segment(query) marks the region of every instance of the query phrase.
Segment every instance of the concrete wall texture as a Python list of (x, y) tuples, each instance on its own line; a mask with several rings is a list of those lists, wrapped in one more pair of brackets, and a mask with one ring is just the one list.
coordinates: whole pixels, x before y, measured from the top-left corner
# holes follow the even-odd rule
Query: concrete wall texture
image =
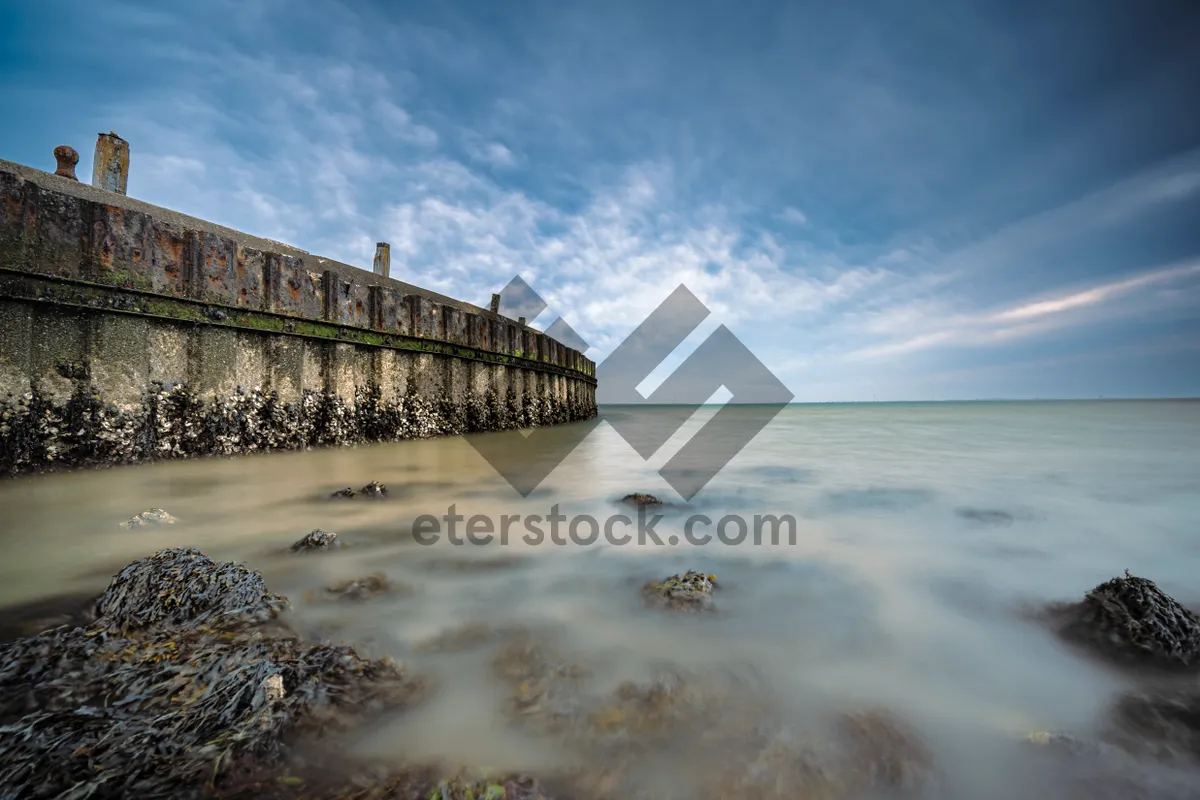
[(0, 160), (0, 474), (201, 455), (219, 455), (559, 424), (595, 417), (595, 365), (579, 353), (534, 330), (492, 312), (411, 285), (42, 171)]

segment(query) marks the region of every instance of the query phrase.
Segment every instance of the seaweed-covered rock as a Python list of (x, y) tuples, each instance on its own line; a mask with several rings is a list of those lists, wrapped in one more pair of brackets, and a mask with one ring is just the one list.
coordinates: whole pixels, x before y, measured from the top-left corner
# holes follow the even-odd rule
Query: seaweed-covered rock
[(284, 599), (268, 593), (259, 576), (239, 565), (216, 563), (194, 550), (168, 550), (130, 564), (111, 584), (99, 604), (101, 616), (88, 627), (62, 628), (0, 647), (0, 784), (11, 797), (199, 797), (228, 783), (235, 764), (279, 770), (296, 737), (321, 736), (349, 729), (365, 715), (408, 705), (423, 696), (429, 684), (408, 677), (395, 662), (363, 660), (350, 646), (304, 644), (277, 621), (273, 630), (243, 623), (272, 616)]
[(332, 492), (329, 498), (334, 499), (349, 499), (355, 497), (355, 493), (353, 489), (348, 487)]
[(359, 494), (366, 497), (380, 499), (385, 498), (388, 494), (388, 490), (386, 486), (376, 481), (372, 481), (359, 490)]
[(1115, 578), (1092, 589), (1080, 603), (1055, 606), (1047, 614), (1065, 639), (1096, 651), (1112, 659), (1140, 665), (1172, 669), (1200, 669), (1200, 618), (1162, 591), (1151, 580), (1132, 576), (1127, 570), (1124, 577)]
[(626, 495), (622, 498), (621, 502), (637, 507), (642, 508), (657, 507), (665, 505), (661, 500), (651, 494), (641, 493), (634, 493)]
[(310, 552), (334, 550), (340, 548), (341, 544), (337, 533), (324, 531), (317, 529), (307, 534), (291, 546), (292, 552)]
[(120, 524), (120, 527), (127, 529), (135, 529), (145, 527), (150, 527), (168, 524), (175, 524), (177, 519), (161, 508), (151, 508), (136, 515), (131, 519)]
[(717, 585), (716, 576), (693, 571), (689, 571), (682, 575), (674, 575), (661, 581), (650, 582), (643, 587), (642, 594), (648, 606), (658, 608), (682, 611), (712, 611), (712, 594)]
[(307, 601), (316, 602), (321, 600), (347, 602), (365, 602), (377, 597), (410, 593), (410, 588), (391, 582), (384, 573), (373, 573), (366, 576), (338, 581), (326, 586), (320, 593), (312, 592), (305, 596)]
[(208, 625), (265, 621), (276, 616), (290, 605), (288, 599), (269, 592), (260, 573), (239, 564), (215, 561), (193, 548), (169, 548), (133, 562), (118, 573), (95, 605), (95, 614), (106, 624), (124, 629), (166, 625)]

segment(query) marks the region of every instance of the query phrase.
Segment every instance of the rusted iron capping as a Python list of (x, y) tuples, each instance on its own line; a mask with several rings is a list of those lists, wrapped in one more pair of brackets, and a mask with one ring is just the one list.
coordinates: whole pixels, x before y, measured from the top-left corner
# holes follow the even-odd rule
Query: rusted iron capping
[(254, 332), (351, 343), (409, 352), (426, 353), (562, 376), (595, 385), (594, 375), (572, 368), (520, 356), (484, 350), (472, 345), (357, 327), (327, 320), (317, 320), (208, 302), (192, 298), (174, 297), (58, 276), (37, 275), (0, 266), (0, 298), (64, 306), (102, 312), (126, 314), (189, 324), (212, 325)]
[(60, 145), (54, 149), (53, 154), (57, 163), (55, 174), (59, 176), (78, 181), (78, 179), (75, 173), (75, 168), (79, 160), (79, 156), (76, 150), (67, 145)]

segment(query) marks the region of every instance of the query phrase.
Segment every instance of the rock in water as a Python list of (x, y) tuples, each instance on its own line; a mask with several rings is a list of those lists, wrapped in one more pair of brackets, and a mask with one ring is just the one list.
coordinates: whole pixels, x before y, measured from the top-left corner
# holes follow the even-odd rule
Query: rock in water
[(1114, 659), (1143, 665), (1174, 669), (1195, 669), (1200, 666), (1200, 618), (1162, 591), (1151, 580), (1132, 576), (1127, 570), (1124, 577), (1115, 578), (1091, 590), (1082, 602), (1053, 608), (1049, 615), (1058, 627), (1060, 634), (1068, 640), (1088, 647)]
[(291, 546), (292, 552), (303, 552), (324, 551), (338, 549), (341, 544), (337, 534), (333, 532), (325, 532), (318, 529), (310, 532)]
[(648, 605), (652, 607), (686, 611), (712, 611), (712, 595), (716, 585), (716, 576), (688, 570), (684, 575), (674, 575), (664, 580), (648, 583), (643, 587), (642, 594)]
[(194, 548), (170, 548), (131, 563), (117, 575), (96, 604), (95, 612), (98, 618), (116, 628), (129, 629), (163, 625), (229, 623), (235, 621), (261, 622), (275, 617), (289, 606), (288, 599), (269, 592), (260, 573), (242, 565), (227, 562), (217, 563)]
[(315, 592), (305, 599), (315, 601), (319, 599), (334, 600), (346, 602), (363, 602), (377, 597), (395, 594), (401, 592), (409, 593), (407, 587), (398, 586), (394, 584), (382, 573), (373, 573), (364, 577), (345, 580), (333, 583), (325, 588), (319, 597)]
[(655, 507), (665, 505), (661, 500), (652, 495), (643, 493), (633, 493), (622, 498), (622, 502), (638, 507)]
[(387, 487), (376, 481), (372, 481), (360, 489), (359, 493), (364, 496), (374, 498), (383, 498), (387, 496), (388, 492)]
[(168, 524), (175, 524), (178, 520), (164, 510), (160, 508), (152, 508), (136, 515), (129, 520), (120, 524), (120, 528), (131, 529)]
[(333, 492), (330, 496), (331, 499), (350, 499), (360, 495), (364, 497), (378, 499), (385, 498), (388, 494), (387, 487), (377, 481), (373, 481), (360, 488), (357, 493), (349, 487)]

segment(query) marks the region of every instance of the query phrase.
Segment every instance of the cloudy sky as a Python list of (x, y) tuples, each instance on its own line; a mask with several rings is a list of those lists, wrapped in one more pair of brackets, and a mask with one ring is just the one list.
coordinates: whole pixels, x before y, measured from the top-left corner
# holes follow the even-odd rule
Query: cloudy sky
[(38, 1), (0, 4), (0, 157), (53, 171), (53, 146), (74, 145), (86, 180), (96, 133), (112, 129), (131, 143), (130, 195), (369, 268), (376, 241), (390, 241), (395, 276), (481, 305), (518, 273), (549, 303), (539, 327), (561, 315), (592, 346), (587, 355), (599, 361), (682, 283), (713, 312), (644, 388), (652, 386), (720, 325), (726, 325), (803, 401), (1200, 395), (1200, 27), (1195, 3), (1141, 2), (717, 2), (708, 0), (390, 3), (361, 0), (205, 0), (191, 3)]

